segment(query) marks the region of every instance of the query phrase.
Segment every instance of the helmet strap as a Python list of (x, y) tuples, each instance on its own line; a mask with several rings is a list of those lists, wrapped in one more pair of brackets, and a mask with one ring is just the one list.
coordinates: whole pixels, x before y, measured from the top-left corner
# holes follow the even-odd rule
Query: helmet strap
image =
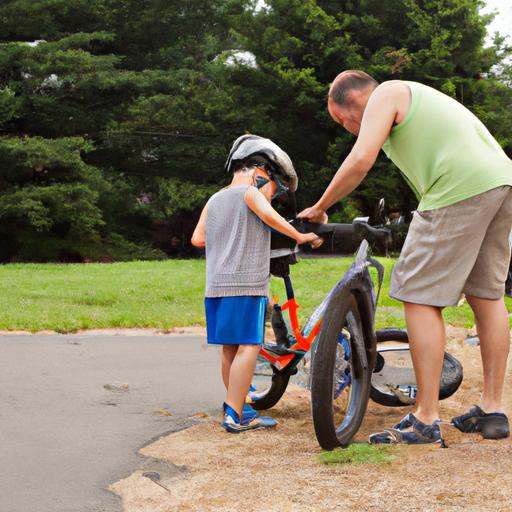
[(257, 189), (260, 189), (266, 185), (270, 180), (262, 176), (256, 176), (255, 179), (255, 184)]

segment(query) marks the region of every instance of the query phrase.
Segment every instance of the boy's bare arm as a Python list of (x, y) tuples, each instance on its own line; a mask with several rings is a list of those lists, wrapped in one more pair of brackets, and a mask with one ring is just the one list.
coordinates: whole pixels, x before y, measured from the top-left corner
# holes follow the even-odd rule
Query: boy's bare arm
[(298, 231), (283, 218), (271, 205), (265, 197), (257, 188), (250, 186), (245, 194), (244, 198), (247, 205), (263, 222), (274, 229), (287, 236), (296, 240), (298, 244), (310, 243), (314, 248), (318, 247), (323, 243), (323, 239), (312, 233), (303, 234)]
[(192, 236), (191, 241), (192, 245), (196, 247), (204, 247), (206, 243), (206, 231), (205, 231), (207, 212), (207, 206), (205, 206), (202, 211), (198, 222)]

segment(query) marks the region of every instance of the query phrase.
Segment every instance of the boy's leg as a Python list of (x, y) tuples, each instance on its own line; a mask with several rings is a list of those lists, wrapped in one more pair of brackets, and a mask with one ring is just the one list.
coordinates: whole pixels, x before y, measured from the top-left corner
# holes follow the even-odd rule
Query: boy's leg
[(239, 345), (235, 356), (232, 362), (228, 380), (229, 384), (227, 391), (226, 403), (236, 411), (241, 418), (243, 407), (253, 376), (257, 358), (260, 349), (260, 345)]
[(404, 307), (412, 359), (416, 377), (417, 386), (416, 409), (414, 415), (422, 422), (428, 425), (439, 419), (438, 405), (440, 382), (443, 364), (445, 343), (445, 330), (440, 308), (432, 306), (409, 303), (405, 302)]
[(506, 370), (510, 341), (508, 318), (508, 313), (503, 299), (497, 300), (491, 300), (479, 298), (472, 296), (467, 296), (467, 300), (474, 313), (477, 330), (479, 338), (483, 369), (483, 392), (481, 400), (481, 407), (486, 412), (502, 412), (502, 394)]
[(221, 369), (223, 382), (227, 391), (229, 385), (229, 375), (231, 368), (232, 363), (236, 355), (239, 345), (223, 345), (222, 356)]

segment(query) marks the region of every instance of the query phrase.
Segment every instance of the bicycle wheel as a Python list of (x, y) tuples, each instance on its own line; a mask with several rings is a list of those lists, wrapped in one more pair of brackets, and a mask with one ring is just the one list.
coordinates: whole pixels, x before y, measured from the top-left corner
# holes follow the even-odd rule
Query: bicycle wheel
[(312, 412), (316, 436), (322, 448), (329, 450), (339, 446), (347, 446), (359, 428), (364, 416), (369, 398), (371, 373), (368, 363), (361, 313), (357, 301), (352, 292), (340, 295), (327, 309), (319, 337), (313, 364), (311, 387)]
[[(404, 350), (378, 353), (376, 367), (372, 376), (370, 398), (379, 404), (392, 407), (411, 405), (415, 403), (416, 383), (412, 361), (408, 349)], [(445, 351), (439, 394), (440, 400), (450, 397), (459, 387), (463, 378), (463, 369), (461, 363), (453, 356)], [(391, 342), (409, 344), (407, 331), (400, 329), (384, 329), (376, 332), (377, 343)]]
[(285, 370), (281, 372), (265, 358), (259, 354), (254, 374), (253, 383), (257, 390), (250, 392), (251, 404), (256, 410), (262, 410), (271, 408), (278, 403), (285, 391), (288, 385), (290, 377), (290, 373)]

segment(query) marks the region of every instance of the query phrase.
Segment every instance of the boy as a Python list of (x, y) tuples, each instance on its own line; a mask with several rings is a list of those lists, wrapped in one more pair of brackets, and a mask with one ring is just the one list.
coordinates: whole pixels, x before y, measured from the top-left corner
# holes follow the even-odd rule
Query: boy
[[(322, 239), (313, 233), (301, 234), (273, 209), (270, 203), (277, 191), (282, 192), (287, 190), (282, 183), (288, 171), (286, 163), (282, 165), (283, 157), (291, 168), (292, 186), (296, 186), (296, 176), (288, 156), (270, 140), (255, 136), (241, 136), (234, 144), (227, 165), (229, 171), (234, 170), (232, 183), (211, 197), (204, 208), (192, 237), (192, 244), (197, 247), (206, 247), (206, 258), (207, 264), (205, 302), (208, 344), (223, 344), (222, 359), (222, 377), (227, 393), (224, 405), (224, 428), (229, 432), (235, 433), (257, 428), (276, 426), (276, 421), (269, 417), (261, 417), (245, 402), (250, 386), (257, 358), (264, 335), (264, 324), (268, 293), (270, 256), (270, 227), (294, 239), (300, 244), (309, 243), (315, 248), (321, 245)], [(252, 148), (259, 152), (250, 154)]]

